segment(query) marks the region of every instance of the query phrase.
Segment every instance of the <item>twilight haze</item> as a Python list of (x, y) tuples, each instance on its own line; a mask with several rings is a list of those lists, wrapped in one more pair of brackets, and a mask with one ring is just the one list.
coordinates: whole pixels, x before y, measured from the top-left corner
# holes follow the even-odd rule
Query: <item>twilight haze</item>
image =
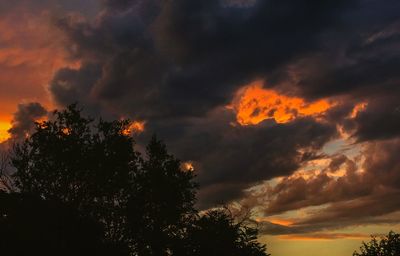
[(390, 230), (400, 231), (400, 15), (400, 1), (395, 0), (79, 0), (0, 0), (0, 141), (4, 146), (13, 140), (25, 137), (31, 130), (33, 121), (46, 119), (48, 111), (77, 102), (92, 116), (108, 118), (128, 118), (135, 121), (132, 126), (139, 147), (154, 133), (164, 140), (174, 154), (195, 170), (200, 187), (198, 206), (203, 210), (223, 203), (235, 208), (251, 210), (262, 234), (259, 241), (266, 242), (273, 256), (350, 255), (369, 235), (386, 233)]

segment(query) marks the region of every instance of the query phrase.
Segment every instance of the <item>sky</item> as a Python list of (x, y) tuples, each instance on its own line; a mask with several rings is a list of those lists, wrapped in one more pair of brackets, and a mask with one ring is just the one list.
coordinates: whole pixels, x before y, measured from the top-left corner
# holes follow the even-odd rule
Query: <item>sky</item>
[(50, 111), (77, 102), (84, 107), (87, 114), (111, 119), (128, 118), (135, 121), (135, 138), (140, 148), (154, 132), (164, 140), (172, 153), (194, 168), (199, 183), (198, 206), (202, 210), (225, 203), (240, 212), (250, 210), (260, 229), (260, 241), (267, 243), (268, 249), (274, 256), (350, 255), (372, 234), (384, 234), (391, 230), (400, 231), (400, 98), (400, 0), (197, 0), (0, 0), (0, 142), (4, 146), (29, 134), (32, 130), (32, 121), (45, 119)]

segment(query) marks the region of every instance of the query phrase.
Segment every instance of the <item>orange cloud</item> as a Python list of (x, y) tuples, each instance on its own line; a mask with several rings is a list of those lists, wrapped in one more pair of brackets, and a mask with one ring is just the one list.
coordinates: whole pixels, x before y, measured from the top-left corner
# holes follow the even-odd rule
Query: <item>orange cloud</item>
[(187, 162), (182, 163), (182, 167), (184, 171), (194, 171), (194, 166), (192, 162), (189, 161)]
[(144, 131), (145, 129), (145, 121), (133, 121), (129, 126), (129, 127), (121, 132), (125, 135), (129, 135), (133, 133), (136, 134), (138, 134)]
[(79, 67), (79, 62), (68, 60), (68, 54), (64, 48), (62, 35), (54, 27), (51, 23), (51, 18), (48, 12), (33, 13), (21, 7), (14, 11), (0, 17), (0, 43), (2, 46), (0, 50), (0, 102), (2, 102), (2, 108), (0, 111), (0, 122), (4, 122), (12, 116), (16, 109), (17, 104), (23, 101), (33, 101), (38, 102), (50, 108), (54, 107), (47, 91), (47, 86), (53, 75), (59, 68), (67, 66), (70, 67)]
[(254, 219), (258, 222), (264, 222), (266, 221), (275, 224), (283, 226), (291, 226), (294, 222), (293, 220), (285, 219), (272, 218), (264, 217), (261, 217)]
[(365, 110), (368, 104), (369, 103), (363, 102), (361, 103), (359, 103), (355, 105), (349, 117), (353, 119), (356, 118), (359, 113)]
[(317, 117), (326, 112), (334, 104), (332, 104), (326, 100), (321, 100), (313, 102), (307, 102), (303, 99), (298, 97), (291, 97), (283, 95), (271, 89), (264, 89), (262, 86), (262, 81), (255, 81), (241, 89), (237, 94), (233, 104), (230, 106), (236, 113), (237, 122), (242, 125), (255, 125), (267, 119), (273, 119), (278, 123), (286, 123), (292, 121), (298, 117), (309, 116)]

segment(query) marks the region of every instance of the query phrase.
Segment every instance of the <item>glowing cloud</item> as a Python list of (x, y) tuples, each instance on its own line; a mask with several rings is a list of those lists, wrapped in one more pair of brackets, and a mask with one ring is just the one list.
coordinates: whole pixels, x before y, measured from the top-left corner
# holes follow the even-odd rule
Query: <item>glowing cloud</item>
[(270, 223), (279, 225), (288, 227), (292, 225), (295, 222), (292, 220), (286, 219), (274, 218), (264, 217), (261, 217), (254, 219), (258, 222), (266, 222), (264, 221), (270, 222)]
[[(11, 116), (15, 109), (15, 105), (23, 99), (30, 101), (37, 101), (49, 107), (54, 107), (48, 95), (46, 87), (56, 71), (63, 67), (67, 67), (76, 68), (80, 66), (80, 61), (69, 59), (69, 53), (64, 48), (65, 38), (53, 24), (51, 15), (45, 11), (38, 14), (34, 14), (22, 7), (18, 7), (14, 11), (7, 13), (2, 13), (0, 20), (0, 85), (0, 100), (2, 103), (2, 109), (0, 115), (6, 115)], [(4, 121), (1, 117), (0, 122)]]
[(189, 161), (187, 162), (182, 163), (182, 167), (184, 171), (194, 171), (194, 167), (192, 162)]
[(129, 127), (121, 132), (125, 135), (135, 134), (138, 134), (144, 131), (145, 127), (145, 121), (134, 121), (128, 126)]
[(313, 102), (307, 102), (301, 98), (282, 95), (271, 89), (264, 89), (262, 86), (262, 81), (255, 81), (241, 89), (237, 94), (233, 104), (229, 107), (233, 109), (236, 113), (237, 122), (242, 125), (255, 125), (267, 119), (273, 119), (278, 123), (286, 123), (292, 121), (298, 117), (309, 116), (318, 117), (329, 109), (333, 105), (326, 100), (321, 100)]
[(359, 113), (365, 110), (368, 104), (367, 102), (361, 102), (363, 103), (356, 104), (353, 109), (349, 117), (353, 119), (356, 118)]

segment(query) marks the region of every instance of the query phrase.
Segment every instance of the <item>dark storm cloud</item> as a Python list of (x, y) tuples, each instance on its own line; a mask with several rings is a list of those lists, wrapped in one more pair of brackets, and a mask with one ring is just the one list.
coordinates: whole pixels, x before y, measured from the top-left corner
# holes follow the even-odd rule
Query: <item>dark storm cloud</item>
[(215, 107), (229, 103), (237, 87), (258, 77), (263, 77), (269, 71), (316, 48), (320, 32), (332, 25), (340, 18), (339, 11), (352, 3), (348, 1), (258, 1), (252, 5), (245, 7), (226, 6), (217, 1), (177, 1), (106, 1), (105, 10), (95, 25), (65, 19), (60, 21), (58, 25), (70, 38), (71, 50), (77, 58), (94, 60), (103, 67), (103, 73), (96, 87), (97, 96), (115, 106), (122, 112), (134, 112), (142, 118), (203, 115)]
[(64, 68), (57, 71), (49, 85), (49, 89), (55, 101), (64, 106), (66, 106), (72, 103), (79, 103), (86, 107), (85, 110), (92, 114), (99, 114), (101, 102), (95, 101), (92, 90), (96, 83), (98, 78), (101, 73), (101, 69), (99, 66), (92, 64), (85, 64), (79, 69)]
[(259, 126), (248, 127), (234, 126), (229, 124), (234, 120), (226, 109), (215, 113), (204, 119), (198, 119), (190, 123), (182, 124), (174, 123), (169, 127), (163, 123), (158, 126), (146, 127), (150, 133), (154, 131), (167, 141), (169, 148), (182, 159), (193, 161), (201, 188), (199, 196), (201, 208), (220, 203), (226, 203), (243, 195), (243, 190), (261, 181), (275, 177), (290, 174), (306, 161), (321, 157), (318, 152), (325, 143), (337, 135), (334, 126), (319, 123), (311, 119), (300, 119), (292, 123), (278, 125), (271, 121), (266, 121)]
[[(342, 24), (334, 29), (324, 31), (320, 41), (320, 48), (305, 58), (297, 60), (292, 66), (296, 71), (297, 79), (293, 82), (304, 96), (312, 98), (321, 97), (329, 97), (334, 95), (353, 94), (358, 97), (368, 97), (377, 94), (399, 92), (399, 86), (400, 76), (397, 68), (400, 62), (400, 19), (398, 14), (400, 10), (400, 2), (393, 0), (386, 1), (384, 5), (378, 0), (360, 0), (357, 7), (342, 13)], [(285, 72), (281, 79), (287, 79), (291, 75)]]
[[(122, 0), (118, 1), (104, 0), (102, 11), (94, 22), (70, 15), (57, 20), (57, 26), (68, 38), (66, 46), (72, 58), (83, 63), (79, 69), (62, 69), (55, 75), (50, 87), (54, 98), (61, 106), (78, 101), (97, 111), (110, 111), (136, 119), (146, 120), (146, 132), (143, 137), (155, 131), (181, 159), (193, 161), (198, 170), (198, 179), (202, 186), (200, 203), (203, 207), (243, 197), (242, 190), (267, 179), (290, 174), (308, 160), (320, 157), (320, 149), (328, 141), (336, 136), (335, 124), (340, 124), (360, 141), (393, 138), (398, 135), (399, 127), (396, 101), (400, 102), (398, 64), (400, 64), (398, 20), (399, 3), (391, 0), (383, 4), (376, 0), (342, 1), (282, 0), (261, 0), (245, 4), (234, 1), (219, 2), (214, 0), (192, 1), (183, 0), (159, 1)], [(266, 85), (284, 92), (303, 96), (309, 99), (324, 97), (344, 97), (344, 101), (328, 113), (327, 124), (306, 118), (285, 124), (278, 124), (268, 120), (256, 126), (233, 126), (235, 119), (232, 113), (221, 109), (231, 102), (237, 89), (247, 83), (262, 78), (268, 79)], [(292, 209), (366, 196), (373, 192), (361, 182), (368, 176), (358, 177), (349, 158), (342, 157), (332, 160), (329, 172), (347, 164), (348, 174), (336, 181), (324, 173), (312, 180), (285, 180), (286, 184), (276, 188), (276, 197), (267, 212), (276, 213)], [(370, 102), (367, 108), (354, 118), (348, 118), (355, 104), (362, 101)]]
[(368, 105), (365, 110), (359, 113), (356, 118), (355, 121), (357, 128), (355, 135), (359, 141), (364, 141), (380, 139), (388, 139), (400, 136), (400, 93), (393, 92), (393, 95), (383, 96), (369, 101)]
[(16, 140), (25, 138), (26, 134), (30, 133), (34, 127), (34, 122), (38, 119), (46, 116), (47, 112), (45, 108), (39, 103), (26, 103), (18, 104), (18, 108), (16, 113), (14, 114), (12, 122), (12, 126), (9, 131), (11, 138)]
[[(320, 41), (320, 48), (304, 58), (297, 59), (286, 67), (280, 69), (268, 78), (269, 85), (283, 90), (292, 91), (309, 99), (324, 97), (343, 97), (346, 102), (341, 102), (337, 109), (343, 112), (332, 113), (332, 121), (341, 123), (345, 129), (359, 141), (394, 138), (400, 135), (399, 120), (400, 84), (400, 73), (398, 69), (400, 62), (400, 18), (398, 14), (400, 10), (400, 2), (393, 0), (387, 1), (383, 5), (381, 1), (371, 0), (359, 1), (357, 7), (342, 13), (342, 26), (337, 26), (333, 29), (324, 31)], [(349, 102), (354, 105), (361, 102), (368, 102), (368, 107), (358, 115), (355, 120), (348, 120)]]

